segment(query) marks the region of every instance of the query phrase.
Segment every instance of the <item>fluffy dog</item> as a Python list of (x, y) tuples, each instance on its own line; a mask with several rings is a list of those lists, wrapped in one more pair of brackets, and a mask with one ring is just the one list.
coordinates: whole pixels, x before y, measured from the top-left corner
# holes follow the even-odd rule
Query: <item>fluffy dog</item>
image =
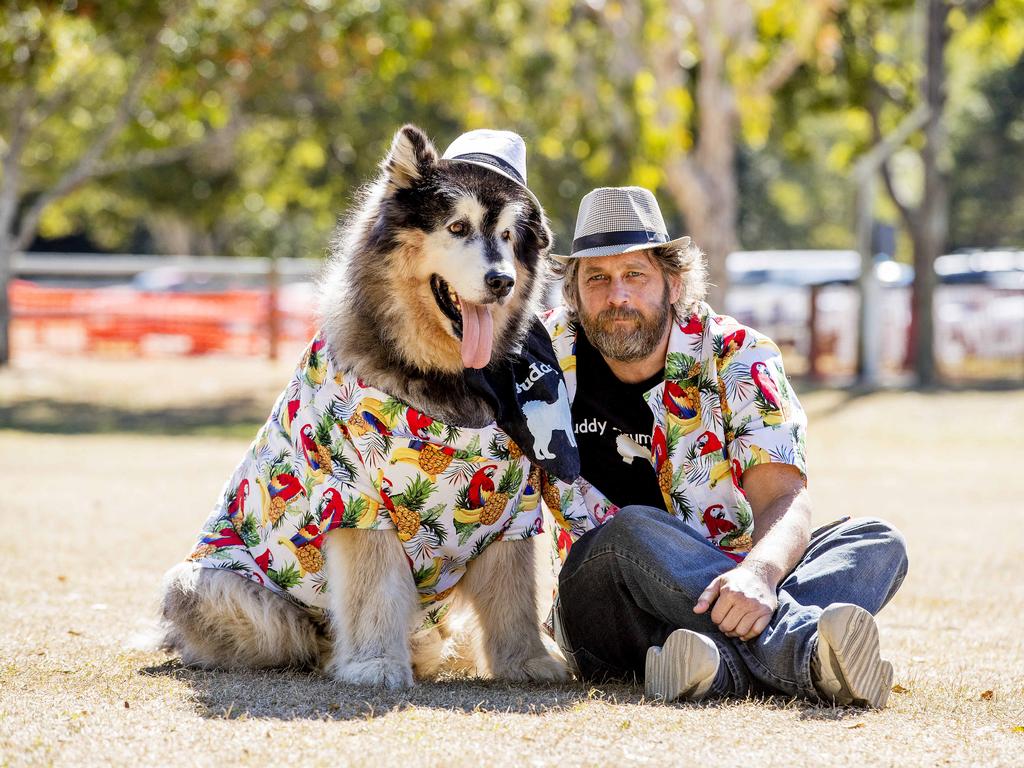
[(564, 665), (544, 650), (537, 620), (532, 536), (540, 530), (536, 473), (516, 445), (495, 425), (493, 409), (467, 386), (463, 368), (482, 368), (517, 349), (539, 305), (551, 236), (542, 208), (523, 187), (480, 165), (441, 159), (427, 137), (413, 125), (397, 132), (378, 179), (362, 192), (355, 214), (336, 232), (331, 263), (319, 288), (321, 329), (210, 516), (190, 557), (167, 574), (162, 599), (168, 643), (189, 664), (223, 667), (315, 666), (344, 682), (402, 687), (436, 671), (443, 658), (448, 611), (455, 596), (476, 609), (482, 652), (474, 668), (507, 679), (555, 680), (566, 676)]

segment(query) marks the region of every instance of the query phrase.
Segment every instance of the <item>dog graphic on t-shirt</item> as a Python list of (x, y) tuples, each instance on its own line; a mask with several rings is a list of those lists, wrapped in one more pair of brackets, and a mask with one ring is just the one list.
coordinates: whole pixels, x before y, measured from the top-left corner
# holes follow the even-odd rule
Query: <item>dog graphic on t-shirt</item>
[(554, 431), (562, 431), (566, 436), (571, 446), (578, 447), (571, 429), (566, 430), (559, 417), (562, 408), (570, 409), (565, 382), (560, 380), (558, 388), (558, 398), (555, 403), (549, 403), (543, 400), (532, 400), (524, 403), (522, 409), (527, 421), (527, 426), (534, 438), (534, 451), (537, 459), (553, 459), (557, 457), (550, 451), (550, 444)]

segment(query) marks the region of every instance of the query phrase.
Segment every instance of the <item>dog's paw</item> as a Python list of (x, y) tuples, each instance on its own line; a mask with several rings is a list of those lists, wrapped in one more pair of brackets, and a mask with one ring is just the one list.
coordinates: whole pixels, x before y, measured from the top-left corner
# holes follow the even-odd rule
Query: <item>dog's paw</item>
[(331, 670), (332, 677), (339, 682), (350, 684), (399, 689), (408, 688), (413, 685), (413, 674), (411, 665), (387, 658), (380, 657), (371, 659), (355, 660), (350, 660), (334, 666)]
[(569, 679), (570, 675), (569, 669), (563, 661), (547, 653), (533, 657), (520, 664), (507, 666), (494, 670), (494, 677), (517, 682), (523, 682), (527, 681), (545, 683), (564, 681)]

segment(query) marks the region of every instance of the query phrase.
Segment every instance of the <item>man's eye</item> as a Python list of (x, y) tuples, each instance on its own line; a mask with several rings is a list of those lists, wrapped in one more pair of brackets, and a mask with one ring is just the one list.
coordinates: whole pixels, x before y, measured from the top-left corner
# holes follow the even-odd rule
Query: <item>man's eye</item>
[(636, 271), (635, 271), (631, 271), (627, 273), (627, 277), (642, 277), (644, 273)]
[(448, 231), (453, 234), (458, 235), (465, 234), (467, 228), (464, 222), (460, 221), (456, 221), (448, 226)]
[(588, 278), (588, 282), (593, 283), (593, 282), (602, 281), (607, 277), (603, 275), (594, 275)]

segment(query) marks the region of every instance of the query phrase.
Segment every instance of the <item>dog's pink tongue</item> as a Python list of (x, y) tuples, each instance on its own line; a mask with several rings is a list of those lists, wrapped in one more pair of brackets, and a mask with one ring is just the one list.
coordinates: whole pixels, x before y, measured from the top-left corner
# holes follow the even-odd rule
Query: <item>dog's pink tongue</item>
[(491, 357), (493, 337), (493, 326), (490, 308), (486, 306), (473, 304), (460, 298), (463, 323), (462, 343), (461, 348), (463, 364), (467, 368), (485, 368)]

